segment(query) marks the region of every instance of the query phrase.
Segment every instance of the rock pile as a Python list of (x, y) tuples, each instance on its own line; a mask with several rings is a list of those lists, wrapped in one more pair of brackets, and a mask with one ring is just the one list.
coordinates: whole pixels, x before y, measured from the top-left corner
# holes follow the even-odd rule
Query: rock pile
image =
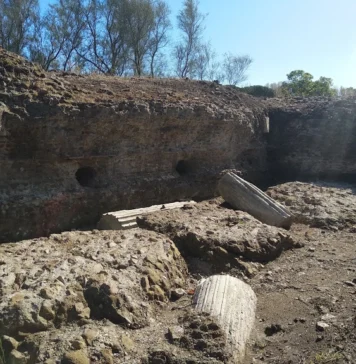
[(263, 224), (245, 212), (234, 210), (223, 205), (223, 199), (215, 199), (176, 210), (164, 211), (148, 215), (138, 219), (138, 226), (165, 234), (172, 239), (183, 254), (200, 258), (212, 264), (214, 272), (228, 271), (232, 268), (242, 269), (250, 276), (255, 270), (254, 265), (246, 264), (246, 260), (256, 262), (267, 262), (277, 257), (284, 250), (300, 247), (303, 243), (296, 240), (286, 230)]
[(353, 231), (356, 229), (356, 190), (355, 186), (341, 183), (330, 183), (320, 182), (313, 183), (291, 182), (269, 188), (267, 194), (283, 204), (291, 210), (295, 216), (298, 222), (310, 225), (312, 227), (335, 230), (350, 229)]
[(63, 354), (66, 362), (84, 363), (90, 359), (82, 360), (84, 348), (89, 356), (101, 355), (105, 350), (115, 354), (115, 350), (121, 353), (126, 339), (115, 349), (116, 342), (124, 333), (124, 329), (137, 329), (146, 327), (155, 316), (155, 306), (149, 303), (155, 301), (164, 303), (168, 301), (174, 288), (185, 287), (187, 268), (174, 244), (164, 236), (152, 232), (136, 230), (118, 234), (110, 231), (70, 232), (34, 240), (30, 240), (15, 244), (0, 245), (0, 295), (0, 335), (6, 335), (11, 351), (4, 354), (11, 357), (21, 356), (27, 358), (22, 362), (31, 363), (45, 362), (46, 358), (57, 361)]

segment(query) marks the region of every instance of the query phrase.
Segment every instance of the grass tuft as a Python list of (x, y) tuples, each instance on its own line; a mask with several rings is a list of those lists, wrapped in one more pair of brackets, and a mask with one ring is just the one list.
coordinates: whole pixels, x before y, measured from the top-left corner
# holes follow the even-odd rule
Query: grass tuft
[(343, 355), (340, 353), (333, 353), (327, 352), (323, 352), (321, 353), (317, 353), (310, 363), (311, 364), (333, 364), (338, 363), (339, 360), (343, 359)]

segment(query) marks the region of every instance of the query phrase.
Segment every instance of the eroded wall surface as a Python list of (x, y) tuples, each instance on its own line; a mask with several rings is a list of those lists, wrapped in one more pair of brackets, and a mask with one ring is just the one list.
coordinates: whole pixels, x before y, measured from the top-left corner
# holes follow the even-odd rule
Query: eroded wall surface
[(185, 199), (200, 199), (215, 196), (218, 174), (224, 169), (235, 168), (242, 171), (248, 180), (261, 181), (267, 170), (264, 128), (266, 109), (260, 102), (231, 88), (208, 82), (177, 80), (124, 79), (101, 76), (86, 77), (65, 73), (44, 73), (41, 69), (17, 56), (0, 50), (0, 197), (0, 242), (40, 236), (73, 228), (83, 227), (95, 224), (102, 212), (139, 207)]
[(235, 88), (211, 82), (182, 80), (160, 80), (141, 78), (120, 78), (95, 75), (83, 76), (67, 73), (47, 73), (20, 57), (0, 49), (0, 243), (45, 235), (75, 228), (94, 226), (103, 212), (134, 208), (180, 200), (209, 198), (216, 195), (216, 182), (224, 169), (235, 169), (241, 171), (244, 178), (263, 187), (286, 180), (329, 179), (356, 181), (356, 100), (315, 99), (257, 99), (241, 93)]
[(270, 100), (266, 103), (269, 109), (270, 123), (270, 132), (268, 136), (268, 158), (270, 175), (274, 182), (301, 180), (314, 180), (318, 179), (351, 182), (356, 183), (356, 99), (302, 98), (290, 100)]

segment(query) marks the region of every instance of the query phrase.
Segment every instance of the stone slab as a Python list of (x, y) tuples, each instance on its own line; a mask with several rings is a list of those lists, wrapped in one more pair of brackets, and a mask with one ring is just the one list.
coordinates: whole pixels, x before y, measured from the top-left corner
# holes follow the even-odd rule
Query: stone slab
[(191, 205), (197, 203), (194, 201), (185, 201), (181, 202), (177, 202), (159, 205), (155, 205), (148, 207), (129, 210), (123, 210), (114, 212), (104, 213), (98, 224), (98, 229), (103, 230), (122, 230), (131, 229), (137, 227), (136, 220), (137, 217), (164, 210), (169, 210), (174, 209), (181, 208), (186, 205)]

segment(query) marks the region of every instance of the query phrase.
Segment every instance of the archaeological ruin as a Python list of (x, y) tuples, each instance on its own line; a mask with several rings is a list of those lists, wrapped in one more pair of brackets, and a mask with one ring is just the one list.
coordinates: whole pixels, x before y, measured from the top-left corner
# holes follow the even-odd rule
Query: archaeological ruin
[[(186, 364), (257, 363), (353, 363), (356, 357), (355, 316), (356, 268), (355, 249), (356, 211), (356, 100), (352, 98), (258, 98), (242, 93), (235, 87), (212, 82), (181, 79), (122, 78), (102, 75), (83, 75), (66, 72), (45, 72), (38, 66), (0, 48), (0, 244), (0, 324), (0, 364), (68, 363), (73, 364), (106, 363)], [(226, 176), (233, 178), (228, 183), (240, 183), (242, 195), (234, 196), (221, 183)], [(242, 201), (247, 190), (258, 195), (258, 199)]]

